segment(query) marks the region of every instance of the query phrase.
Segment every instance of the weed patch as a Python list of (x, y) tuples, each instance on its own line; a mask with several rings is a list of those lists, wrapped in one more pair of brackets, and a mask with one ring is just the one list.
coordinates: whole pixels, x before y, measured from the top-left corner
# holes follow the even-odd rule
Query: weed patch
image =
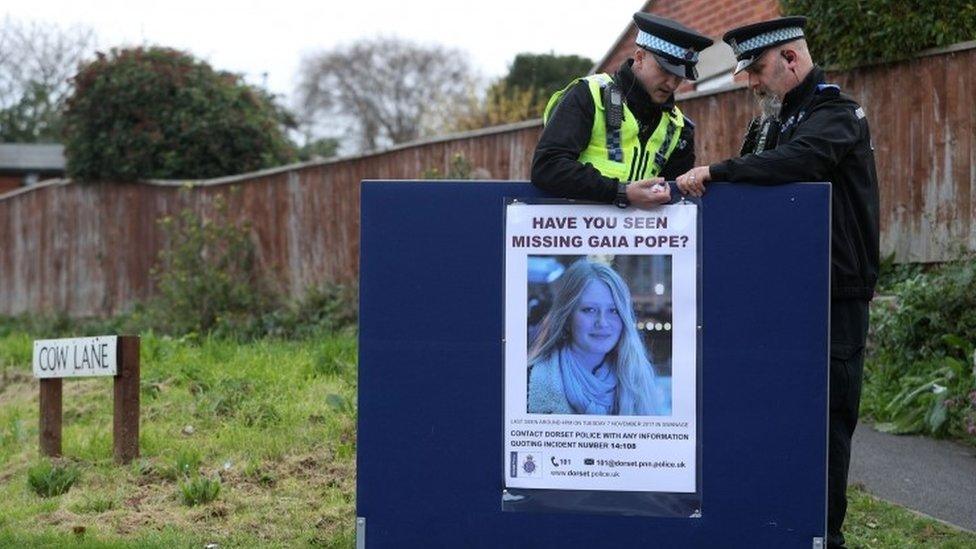
[(28, 469), (28, 484), (34, 492), (42, 497), (52, 497), (61, 495), (67, 492), (78, 479), (80, 475), (78, 468), (71, 465), (59, 465), (44, 461)]
[(196, 505), (205, 504), (214, 501), (220, 493), (221, 489), (221, 484), (219, 480), (211, 479), (202, 476), (198, 476), (179, 484), (180, 493), (184, 504), (191, 507)]

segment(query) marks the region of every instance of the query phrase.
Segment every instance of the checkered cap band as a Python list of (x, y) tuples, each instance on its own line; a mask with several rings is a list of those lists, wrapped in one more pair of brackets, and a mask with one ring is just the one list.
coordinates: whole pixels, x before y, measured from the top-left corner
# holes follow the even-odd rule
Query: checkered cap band
[(650, 50), (657, 51), (688, 63), (697, 63), (699, 54), (692, 49), (682, 47), (650, 34), (642, 30), (638, 30), (636, 41), (638, 45)]
[(731, 45), (734, 53), (737, 57), (753, 50), (764, 48), (775, 43), (780, 43), (799, 38), (804, 36), (802, 27), (788, 27), (775, 30), (758, 35), (742, 42), (733, 42)]

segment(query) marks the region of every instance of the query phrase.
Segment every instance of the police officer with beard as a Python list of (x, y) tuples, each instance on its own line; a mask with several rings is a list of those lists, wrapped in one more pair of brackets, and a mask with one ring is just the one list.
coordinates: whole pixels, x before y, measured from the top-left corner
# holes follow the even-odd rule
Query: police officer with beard
[(736, 72), (747, 71), (750, 86), (766, 112), (766, 118), (753, 122), (739, 157), (692, 169), (677, 179), (677, 187), (684, 193), (700, 197), (709, 181), (771, 185), (790, 182), (830, 181), (832, 208), (830, 388), (828, 470), (828, 547), (843, 547), (845, 542), (841, 529), (846, 512), (846, 489), (852, 436), (856, 425), (860, 398), (864, 349), (868, 326), (868, 307), (879, 273), (879, 202), (875, 162), (868, 124), (863, 109), (834, 85), (825, 83), (823, 70), (813, 64), (803, 35), (804, 17), (787, 17), (732, 29), (723, 36), (738, 58)]
[(635, 13), (634, 20), (638, 30), (633, 58), (627, 60), (614, 75), (598, 74), (577, 79), (550, 99), (543, 117), (545, 126), (533, 158), (531, 181), (539, 188), (559, 197), (581, 199), (627, 206), (649, 207), (670, 201), (670, 190), (663, 180), (674, 178), (694, 165), (693, 125), (674, 104), (674, 92), (684, 80), (696, 80), (698, 52), (712, 44), (712, 40), (673, 21), (643, 13)]

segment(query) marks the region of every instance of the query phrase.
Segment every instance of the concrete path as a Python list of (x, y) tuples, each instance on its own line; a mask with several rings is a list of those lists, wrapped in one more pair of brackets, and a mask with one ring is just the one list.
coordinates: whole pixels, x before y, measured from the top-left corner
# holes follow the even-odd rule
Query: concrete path
[(896, 436), (875, 431), (870, 424), (861, 423), (855, 432), (849, 483), (861, 483), (870, 494), (923, 513), (967, 530), (976, 532), (976, 449), (956, 443), (916, 436)]

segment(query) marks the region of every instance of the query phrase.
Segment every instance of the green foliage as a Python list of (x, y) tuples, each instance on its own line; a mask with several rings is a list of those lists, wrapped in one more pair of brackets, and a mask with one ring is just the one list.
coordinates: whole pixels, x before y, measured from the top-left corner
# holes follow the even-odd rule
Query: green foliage
[(147, 306), (154, 328), (170, 334), (206, 334), (214, 331), (228, 335), (253, 323), (272, 308), (273, 300), (256, 263), (255, 250), (248, 223), (237, 225), (230, 220), (224, 199), (219, 197), (214, 200), (214, 214), (207, 219), (190, 209), (185, 209), (177, 215), (165, 217), (159, 221), (171, 246), (161, 251), (158, 262), (152, 272), (159, 295)]
[(74, 78), (75, 92), (68, 100), (64, 116), (67, 171), (71, 177), (87, 180), (127, 181), (143, 178), (207, 178), (252, 171), (287, 163), (295, 157), (282, 128), (282, 124), (293, 124), (291, 117), (265, 92), (247, 85), (236, 75), (219, 71), (185, 53), (162, 47), (140, 48), (114, 49), (82, 68)]
[(939, 436), (955, 436), (976, 442), (976, 357), (973, 350), (976, 339), (976, 257), (940, 265), (927, 273), (917, 273), (891, 285), (894, 303), (880, 301), (872, 308), (873, 344), (869, 350), (865, 371), (865, 383), (862, 410), (880, 422), (879, 429), (901, 433), (923, 433)]
[(355, 381), (357, 361), (357, 348), (355, 340), (345, 337), (328, 337), (319, 343), (314, 354), (313, 365), (313, 371), (316, 376), (335, 376), (351, 382)]
[(452, 123), (452, 131), (466, 131), (522, 121), (540, 117), (544, 109), (547, 98), (540, 103), (537, 97), (541, 95), (535, 88), (519, 88), (508, 85), (503, 79), (489, 87), (483, 101), (475, 102), (455, 117)]
[(534, 92), (533, 102), (544, 106), (549, 97), (556, 91), (563, 88), (571, 81), (576, 78), (587, 75), (594, 65), (593, 61), (587, 58), (575, 55), (568, 55), (520, 53), (515, 56), (508, 73), (501, 81), (511, 90), (530, 90)]
[(327, 159), (335, 156), (338, 152), (339, 143), (338, 139), (332, 138), (320, 138), (307, 142), (296, 151), (299, 160), (304, 161), (323, 159)]
[(62, 495), (67, 492), (78, 479), (80, 474), (76, 466), (68, 465), (56, 465), (48, 461), (43, 461), (31, 467), (28, 471), (28, 483), (34, 492), (44, 498)]
[(109, 497), (96, 496), (92, 497), (87, 496), (80, 502), (71, 506), (72, 511), (83, 514), (99, 514), (113, 509), (117, 506), (115, 498)]
[(0, 110), (0, 142), (7, 143), (53, 143), (61, 141), (62, 121), (60, 113), (48, 86), (38, 82), (30, 82), (20, 99), (9, 107)]
[[(82, 392), (65, 400), (65, 415), (84, 412), (66, 423), (63, 450), (82, 470), (82, 478), (66, 495), (51, 499), (39, 498), (27, 487), (27, 470), (37, 452), (37, 386), (30, 378), (29, 361), (12, 366), (7, 378), (14, 380), (0, 391), (0, 491), (0, 547), (74, 547), (72, 526), (86, 527), (86, 547), (201, 547), (212, 542), (224, 547), (290, 546), (310, 543), (347, 548), (355, 525), (356, 338), (353, 332), (341, 331), (326, 335), (315, 333), (301, 340), (274, 337), (240, 342), (222, 337), (174, 337), (151, 332), (141, 333), (141, 374), (143, 388), (151, 384), (154, 398), (141, 400), (140, 458), (121, 468), (111, 460), (111, 394), (111, 382), (93, 380), (66, 385), (66, 390)], [(200, 476), (221, 481), (218, 499), (208, 505), (186, 506), (181, 486)], [(8, 345), (21, 347), (20, 339), (32, 340), (32, 335), (15, 332), (0, 337), (0, 356), (9, 355)], [(316, 363), (339, 365), (336, 376), (317, 373)], [(97, 452), (84, 449), (91, 439), (105, 442)], [(235, 403), (229, 393), (237, 388), (247, 394)], [(193, 501), (206, 492), (203, 488), (189, 488)], [(208, 412), (222, 401), (223, 416)], [(332, 393), (335, 409), (327, 400)]]
[(183, 503), (188, 506), (192, 506), (209, 503), (217, 498), (221, 489), (221, 482), (217, 479), (210, 479), (200, 476), (179, 484), (179, 488)]
[(334, 393), (326, 395), (326, 403), (331, 410), (337, 413), (350, 415), (353, 416), (356, 414), (357, 406), (354, 399), (350, 397)]
[(922, 264), (912, 263), (895, 263), (896, 258), (894, 252), (887, 256), (882, 258), (881, 257), (879, 278), (876, 290), (878, 294), (886, 295), (891, 293), (897, 285), (924, 272), (924, 268)]
[(590, 59), (574, 55), (568, 55), (519, 53), (514, 59), (507, 74), (490, 85), (484, 98), (455, 117), (452, 129), (456, 131), (466, 131), (541, 117), (550, 96), (577, 78), (587, 75), (594, 65)]
[(805, 33), (814, 58), (822, 64), (849, 68), (860, 64), (905, 59), (924, 49), (944, 46), (976, 38), (976, 0), (946, 0), (938, 2), (918, 2), (906, 0), (837, 0), (826, 2), (819, 0), (780, 0), (784, 15), (806, 15), (809, 19)]
[(462, 180), (471, 179), (474, 171), (472, 164), (461, 153), (457, 153), (452, 156), (447, 172), (442, 174), (440, 170), (435, 167), (429, 168), (422, 173), (420, 177), (422, 179)]
[[(13, 451), (30, 438), (26, 422), (18, 410), (13, 410), (7, 418), (0, 422), (0, 464), (3, 464)], [(3, 383), (0, 379), (0, 394), (5, 388)]]
[(847, 490), (849, 505), (844, 527), (847, 547), (870, 549), (962, 549), (976, 547), (976, 535), (944, 523), (934, 521), (924, 515), (875, 498), (858, 486), (852, 485)]
[(355, 327), (358, 321), (358, 292), (356, 287), (331, 284), (326, 284), (311, 289), (300, 301), (280, 307), (262, 317), (260, 326), (254, 326), (251, 335), (256, 337), (266, 335), (291, 338), (304, 338), (319, 334), (351, 329)]
[(190, 478), (198, 475), (199, 469), (202, 461), (201, 456), (198, 450), (191, 448), (184, 448), (177, 452), (174, 458), (172, 468), (166, 476), (172, 480), (177, 480), (183, 478)]

